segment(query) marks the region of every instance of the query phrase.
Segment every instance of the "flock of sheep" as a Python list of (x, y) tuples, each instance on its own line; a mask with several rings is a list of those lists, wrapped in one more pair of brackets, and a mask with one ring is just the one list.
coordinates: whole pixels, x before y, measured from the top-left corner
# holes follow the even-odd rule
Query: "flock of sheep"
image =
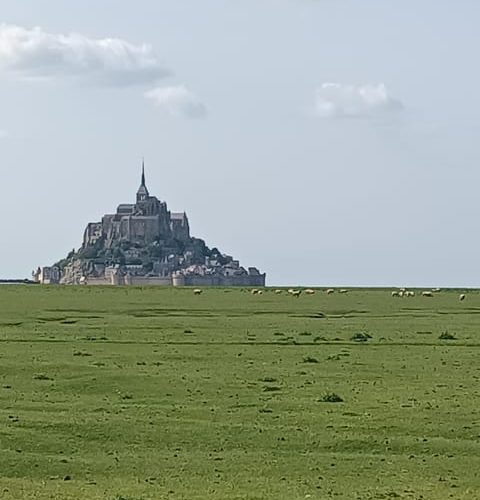
[[(297, 298), (303, 293), (307, 295), (312, 295), (317, 292), (313, 289), (309, 288), (305, 289), (293, 289), (291, 288), (286, 291), (282, 289), (277, 289), (273, 292), (278, 295), (285, 292), (290, 295)], [(391, 292), (391, 297), (413, 297), (416, 295), (415, 291), (404, 288), (400, 288), (399, 290), (395, 290)], [(437, 288), (433, 288), (433, 289), (420, 292), (421, 296), (426, 297), (432, 297), (442, 289)], [(255, 288), (250, 290), (251, 295), (262, 295), (264, 290)], [(329, 295), (335, 293), (337, 290), (333, 288), (328, 288), (324, 292)], [(203, 291), (202, 289), (194, 289), (193, 292), (196, 295), (201, 295)], [(343, 294), (348, 294), (348, 289), (338, 289), (338, 293)], [(458, 300), (463, 301), (466, 297), (466, 293), (461, 293)]]
[[(415, 297), (415, 292), (411, 290), (408, 290), (404, 288), (400, 288), (399, 290), (395, 290), (391, 292), (392, 297)], [(439, 288), (434, 288), (430, 290), (425, 290), (421, 292), (421, 296), (426, 297), (433, 297), (437, 293), (442, 290)], [(462, 292), (459, 296), (459, 300), (462, 301), (466, 298), (466, 294)]]

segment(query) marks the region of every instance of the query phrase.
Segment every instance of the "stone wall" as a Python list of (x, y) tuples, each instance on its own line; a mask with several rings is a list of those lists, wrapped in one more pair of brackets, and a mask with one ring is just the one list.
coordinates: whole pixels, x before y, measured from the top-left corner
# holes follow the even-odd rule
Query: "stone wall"
[(195, 286), (199, 287), (206, 286), (265, 286), (265, 273), (260, 275), (250, 276), (247, 275), (227, 277), (223, 276), (205, 276), (195, 275), (185, 276), (184, 280), (174, 276), (173, 280), (171, 276), (165, 277), (129, 276), (130, 275), (122, 276), (118, 275), (107, 277), (90, 277), (85, 280), (84, 284), (89, 285), (121, 285), (144, 286)]
[(257, 275), (225, 276), (211, 276), (191, 275), (185, 276), (185, 285), (188, 286), (257, 286), (265, 286), (265, 274), (261, 274)]

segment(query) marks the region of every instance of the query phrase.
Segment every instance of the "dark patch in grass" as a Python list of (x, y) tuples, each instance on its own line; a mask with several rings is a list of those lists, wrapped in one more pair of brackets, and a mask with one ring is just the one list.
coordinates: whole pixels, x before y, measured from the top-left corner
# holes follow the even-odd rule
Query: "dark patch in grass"
[(39, 374), (34, 374), (33, 377), (34, 380), (50, 381), (54, 379), (50, 377), (45, 374), (41, 373)]
[(266, 386), (262, 388), (263, 392), (275, 392), (283, 390), (278, 386)]
[(457, 339), (454, 334), (452, 334), (447, 331), (443, 332), (442, 332), (438, 338), (441, 340), (457, 340)]
[(318, 402), (338, 403), (344, 401), (342, 397), (337, 394), (333, 392), (327, 392), (319, 398)]
[(74, 320), (70, 319), (68, 320), (64, 320), (59, 323), (63, 324), (75, 324), (79, 321), (78, 320)]
[(352, 341), (357, 342), (367, 342), (370, 338), (371, 340), (372, 336), (365, 332), (356, 332), (351, 338)]
[(68, 320), (68, 318), (64, 317), (39, 317), (38, 316), (37, 321), (44, 322), (62, 322)]
[(85, 352), (79, 351), (75, 351), (73, 354), (73, 356), (80, 356), (87, 357), (92, 356), (92, 354)]
[(273, 413), (273, 410), (272, 410), (268, 408), (262, 408), (258, 410), (260, 414), (261, 413)]
[(334, 361), (339, 361), (341, 359), (341, 355), (340, 354), (337, 354), (333, 355), (329, 355), (326, 359), (329, 361), (333, 360)]
[(318, 359), (315, 358), (310, 356), (307, 356), (303, 358), (303, 362), (306, 363), (317, 363), (319, 362)]

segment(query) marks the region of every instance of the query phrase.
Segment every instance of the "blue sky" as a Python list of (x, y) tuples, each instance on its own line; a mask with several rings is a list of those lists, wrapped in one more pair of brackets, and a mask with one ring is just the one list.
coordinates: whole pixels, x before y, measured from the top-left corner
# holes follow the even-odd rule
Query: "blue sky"
[(138, 185), (141, 159), (145, 155), (148, 189), (176, 211), (187, 210), (193, 234), (240, 259), (244, 265), (256, 265), (267, 272), (270, 284), (480, 286), (478, 207), (480, 79), (475, 50), (480, 44), (479, 20), (480, 4), (474, 1), (286, 0), (199, 1), (190, 0), (84, 1), (80, 2), (17, 0), (2, 3), (0, 37), (0, 208), (4, 216), (0, 263), (0, 277), (25, 277), (35, 266), (52, 263), (80, 244), (85, 225), (133, 198)]

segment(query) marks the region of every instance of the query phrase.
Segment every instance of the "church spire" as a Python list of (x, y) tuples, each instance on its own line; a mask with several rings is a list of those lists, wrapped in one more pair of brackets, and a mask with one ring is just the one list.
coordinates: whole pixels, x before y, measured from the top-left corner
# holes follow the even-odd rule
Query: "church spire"
[(145, 201), (149, 196), (149, 194), (145, 181), (145, 176), (144, 159), (142, 159), (142, 167), (141, 184), (137, 192), (137, 203), (141, 201)]

